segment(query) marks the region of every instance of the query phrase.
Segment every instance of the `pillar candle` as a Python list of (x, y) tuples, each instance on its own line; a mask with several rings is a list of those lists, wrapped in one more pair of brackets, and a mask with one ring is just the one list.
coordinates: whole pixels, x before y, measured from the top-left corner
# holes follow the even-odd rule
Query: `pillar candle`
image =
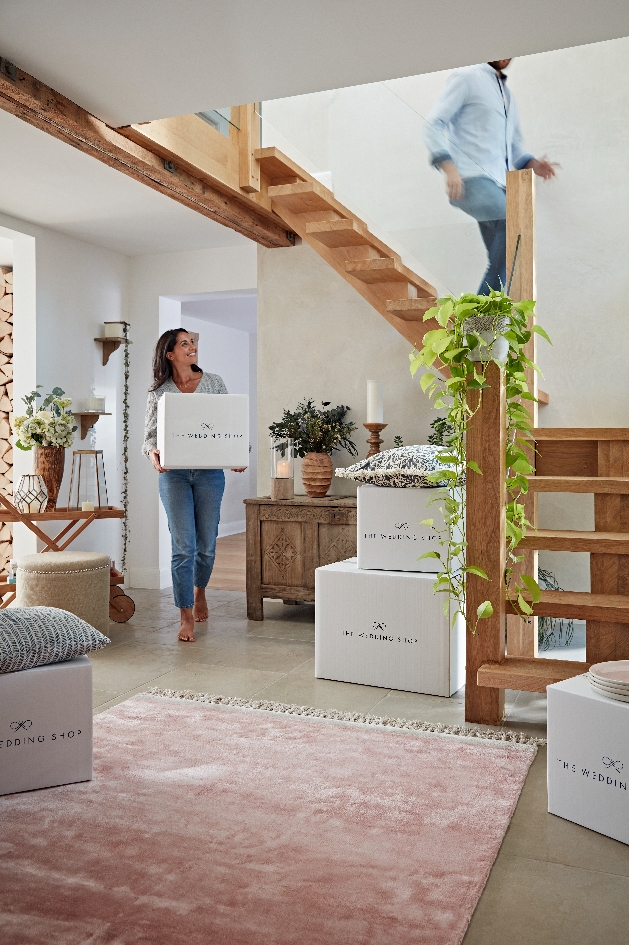
[(278, 460), (276, 466), (276, 478), (286, 479), (290, 478), (290, 460)]
[(367, 423), (383, 423), (383, 402), (382, 383), (378, 381), (367, 380)]
[(86, 512), (87, 511), (94, 511), (95, 509), (94, 507), (94, 503), (88, 501), (84, 501), (83, 503), (82, 501), (82, 511)]

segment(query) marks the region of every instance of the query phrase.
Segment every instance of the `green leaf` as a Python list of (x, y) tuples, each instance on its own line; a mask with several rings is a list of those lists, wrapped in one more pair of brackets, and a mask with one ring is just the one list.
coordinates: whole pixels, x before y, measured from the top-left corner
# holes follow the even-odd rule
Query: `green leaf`
[(520, 609), (524, 614), (528, 615), (532, 614), (532, 608), (525, 600), (521, 594), (518, 594), (517, 602)]
[(434, 306), (426, 311), (423, 317), (423, 321), (425, 321), (436, 318), (439, 310), (438, 306)]
[(470, 573), (475, 575), (486, 580), (490, 580), (486, 574), (482, 569), (475, 566), (467, 566), (465, 569), (466, 573)]
[(421, 389), (425, 392), (432, 382), (436, 380), (436, 376), (429, 371), (421, 376), (420, 383)]
[(439, 560), (442, 558), (439, 553), (434, 551), (430, 551), (423, 554), (417, 559), (418, 561), (427, 558), (435, 558)]
[(539, 334), (552, 345), (552, 342), (545, 330), (539, 325), (533, 325), (531, 331)]
[(468, 461), (467, 464), (467, 468), (471, 469), (471, 470), (480, 475), (483, 475), (482, 471), (478, 465), (475, 461)]
[(521, 575), (521, 579), (528, 589), (530, 591), (533, 604), (539, 603), (541, 596), (541, 590), (537, 581), (531, 576), (523, 574)]
[(478, 606), (477, 611), (477, 615), (478, 619), (485, 619), (491, 617), (494, 613), (492, 604), (488, 599)]
[(430, 518), (431, 519), (426, 519), (421, 521), (420, 524), (425, 525), (430, 527), (433, 525), (434, 519)]
[(33, 448), (29, 446), (25, 446), (20, 442), (19, 438), (16, 442), (16, 447), (23, 451), (29, 451)]

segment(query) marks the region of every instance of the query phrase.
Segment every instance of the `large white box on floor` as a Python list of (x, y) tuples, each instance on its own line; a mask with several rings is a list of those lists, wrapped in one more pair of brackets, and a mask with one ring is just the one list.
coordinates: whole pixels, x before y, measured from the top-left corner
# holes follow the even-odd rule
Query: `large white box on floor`
[(166, 393), (158, 400), (157, 421), (157, 446), (162, 466), (171, 469), (234, 468), (247, 467), (249, 463), (249, 399), (246, 395), (204, 394), (182, 394)]
[(92, 779), (92, 665), (86, 655), (73, 660), (0, 675), (0, 795), (14, 793)]
[(359, 569), (355, 558), (318, 568), (315, 573), (315, 677), (449, 697), (465, 684), (465, 623), (459, 616), (453, 628), (448, 616), (443, 615), (444, 595), (433, 593), (434, 575), (416, 572), (368, 571)]
[(434, 573), (442, 570), (440, 562), (433, 558), (417, 560), (424, 552), (441, 550), (435, 530), (431, 526), (419, 524), (424, 520), (433, 518), (436, 530), (443, 529), (443, 517), (439, 510), (439, 503), (431, 504), (441, 494), (438, 490), (423, 488), (398, 488), (369, 485), (360, 485), (357, 491), (357, 555), (359, 568)]
[(581, 675), (547, 687), (548, 787), (548, 809), (551, 813), (627, 844), (629, 840), (629, 704), (610, 699), (596, 692), (589, 684), (587, 675)]

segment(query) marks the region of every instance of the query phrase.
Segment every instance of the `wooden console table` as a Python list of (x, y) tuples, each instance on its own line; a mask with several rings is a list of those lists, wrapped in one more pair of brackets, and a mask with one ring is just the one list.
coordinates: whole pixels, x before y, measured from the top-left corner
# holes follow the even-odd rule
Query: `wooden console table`
[(357, 522), (356, 498), (333, 496), (317, 499), (304, 496), (280, 501), (265, 497), (245, 499), (246, 517), (247, 563), (246, 578), (248, 619), (263, 620), (263, 598), (277, 598), (289, 601), (314, 601), (315, 568), (356, 556)]
[[(50, 512), (32, 513), (22, 513), (4, 496), (0, 492), (0, 521), (13, 523), (21, 522), (35, 534), (44, 544), (42, 551), (63, 551), (95, 520), (114, 518), (124, 518), (124, 509), (110, 506), (97, 507), (92, 512), (58, 507)], [(15, 585), (0, 580), (0, 609), (6, 608), (15, 598)], [(68, 522), (54, 537), (48, 536), (36, 523), (49, 521)]]

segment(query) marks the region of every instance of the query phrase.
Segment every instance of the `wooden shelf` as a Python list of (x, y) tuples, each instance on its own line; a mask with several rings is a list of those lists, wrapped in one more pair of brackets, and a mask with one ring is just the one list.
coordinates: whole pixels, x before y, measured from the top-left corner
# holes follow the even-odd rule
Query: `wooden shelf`
[(90, 428), (94, 426), (100, 416), (111, 416), (111, 412), (97, 411), (89, 411), (77, 412), (75, 411), (73, 415), (80, 418), (81, 440), (85, 439)]
[[(581, 619), (611, 623), (629, 624), (629, 597), (615, 594), (602, 594), (583, 592), (542, 590), (540, 602), (532, 605), (530, 595), (527, 591), (523, 596), (533, 608), (533, 616), (543, 616), (570, 619)], [(510, 603), (506, 601), (505, 609), (508, 614), (515, 613)]]
[(123, 337), (99, 337), (94, 339), (98, 343), (102, 344), (103, 348), (102, 359), (103, 367), (107, 364), (111, 354), (119, 348), (121, 344), (131, 344), (133, 342)]
[(547, 686), (582, 674), (589, 670), (590, 663), (584, 662), (538, 658), (528, 658), (506, 657), (504, 661), (483, 663), (479, 668), (477, 674), (478, 685), (484, 687), (544, 693)]
[(97, 507), (92, 511), (85, 511), (58, 507), (54, 510), (49, 512), (19, 514), (8, 509), (0, 507), (0, 522), (18, 522), (27, 519), (31, 521), (71, 521), (92, 518), (98, 519), (107, 518), (124, 518), (124, 510), (118, 507), (108, 506)]
[(519, 549), (526, 549), (550, 551), (579, 552), (613, 555), (629, 555), (629, 533), (618, 532), (562, 530), (537, 529), (529, 531), (519, 544)]
[(558, 493), (629, 494), (629, 477), (604, 477), (568, 476), (527, 476), (530, 492)]

